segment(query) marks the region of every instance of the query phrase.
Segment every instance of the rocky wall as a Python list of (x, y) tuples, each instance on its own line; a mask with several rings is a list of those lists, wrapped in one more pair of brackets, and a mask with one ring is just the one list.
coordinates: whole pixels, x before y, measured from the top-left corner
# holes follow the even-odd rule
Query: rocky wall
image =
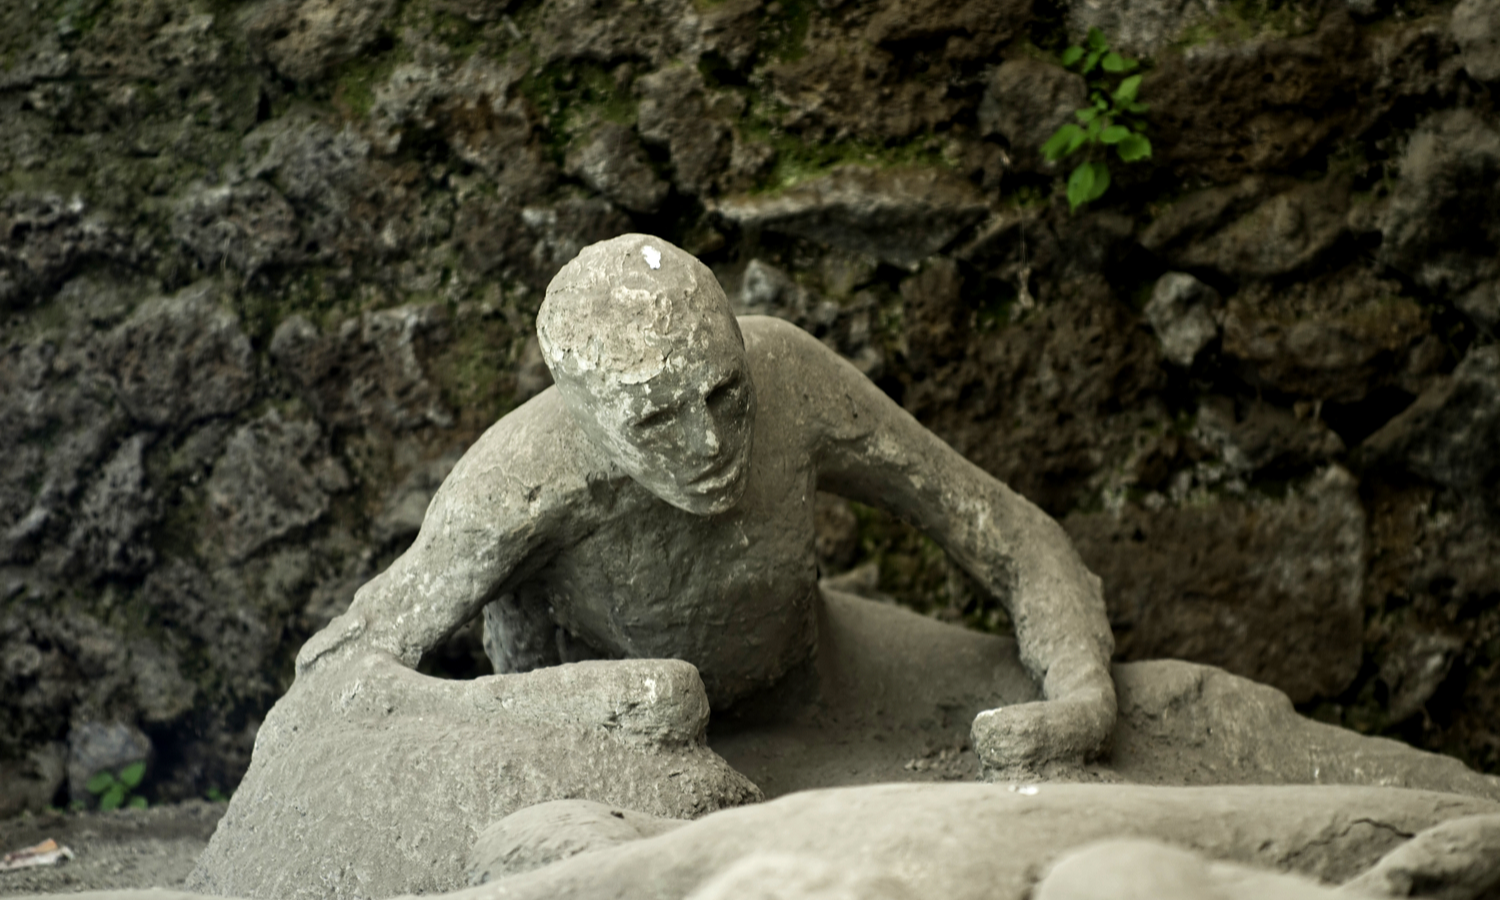
[[(630, 229), (661, 234), (708, 261), (743, 311), (786, 316), (834, 347), (955, 447), (1060, 518), (1105, 584), (1122, 659), (1174, 656), (1213, 663), (1277, 686), (1316, 716), (1453, 753), (1490, 772), (1500, 770), (1500, 351), (1500, 7), (1487, 0), (817, 0), (37, 0), (0, 5), (0, 812), (90, 799), (87, 775), (146, 757), (145, 797), (161, 801), (234, 788), (262, 716), (289, 681), (294, 651), (413, 538), (431, 494), (466, 445), (496, 418), (548, 385), (531, 326), (546, 281), (583, 245)], [(1144, 61), (1150, 162), (1116, 166), (1109, 194), (1074, 214), (1039, 147), (1085, 95), (1058, 55), (1092, 25)], [(1005, 615), (928, 541), (878, 512), (826, 498), (820, 507), (820, 562), (845, 585), (985, 628), (1006, 628)], [(472, 629), (423, 664), (455, 677), (484, 671)]]

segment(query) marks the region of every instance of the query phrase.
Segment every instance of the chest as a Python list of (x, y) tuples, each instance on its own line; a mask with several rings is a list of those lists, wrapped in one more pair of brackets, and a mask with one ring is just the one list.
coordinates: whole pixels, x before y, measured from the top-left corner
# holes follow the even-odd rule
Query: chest
[(760, 601), (747, 601), (746, 594), (791, 594), (815, 581), (812, 478), (805, 476), (773, 483), (753, 483), (737, 506), (720, 516), (697, 516), (674, 508), (638, 490), (627, 492), (611, 515), (586, 537), (557, 555), (545, 576), (551, 595), (566, 608), (557, 610), (561, 619), (569, 613), (606, 613), (619, 622), (646, 618), (665, 622), (688, 615), (712, 617), (717, 608)]

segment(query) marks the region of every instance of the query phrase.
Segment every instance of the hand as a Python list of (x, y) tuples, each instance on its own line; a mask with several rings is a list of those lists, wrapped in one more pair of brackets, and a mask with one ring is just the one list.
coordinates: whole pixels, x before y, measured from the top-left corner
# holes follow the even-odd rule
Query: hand
[(1071, 780), (1080, 776), (1085, 761), (1098, 754), (1112, 733), (1116, 710), (1114, 694), (1111, 689), (1107, 694), (1027, 703), (989, 710), (978, 714), (972, 726), (971, 741), (980, 758), (982, 778), (989, 781)]
[(484, 679), (485, 690), (499, 701), (508, 716), (544, 724), (566, 723), (613, 733), (626, 742), (663, 747), (701, 746), (709, 718), (709, 704), (697, 668), (684, 661), (668, 659), (593, 660)]

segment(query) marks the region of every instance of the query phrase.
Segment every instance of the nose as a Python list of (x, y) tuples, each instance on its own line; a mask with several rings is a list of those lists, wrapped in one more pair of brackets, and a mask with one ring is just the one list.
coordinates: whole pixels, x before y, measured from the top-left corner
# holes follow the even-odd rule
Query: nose
[(721, 450), (720, 427), (706, 405), (700, 402), (692, 406), (687, 412), (684, 423), (684, 441), (689, 452), (695, 457), (711, 459), (717, 456)]

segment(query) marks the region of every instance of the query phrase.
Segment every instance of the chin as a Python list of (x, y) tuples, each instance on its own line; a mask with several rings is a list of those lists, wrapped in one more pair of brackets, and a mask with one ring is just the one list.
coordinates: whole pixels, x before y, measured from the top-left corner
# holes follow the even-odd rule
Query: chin
[(704, 517), (722, 514), (733, 508), (739, 502), (742, 491), (719, 493), (711, 495), (681, 494), (671, 497), (662, 497), (666, 502), (678, 508), (695, 515)]
[(741, 478), (719, 490), (707, 493), (697, 493), (675, 489), (668, 492), (659, 493), (658, 497), (673, 506), (698, 516), (710, 516), (722, 514), (734, 508), (742, 499), (748, 479)]

